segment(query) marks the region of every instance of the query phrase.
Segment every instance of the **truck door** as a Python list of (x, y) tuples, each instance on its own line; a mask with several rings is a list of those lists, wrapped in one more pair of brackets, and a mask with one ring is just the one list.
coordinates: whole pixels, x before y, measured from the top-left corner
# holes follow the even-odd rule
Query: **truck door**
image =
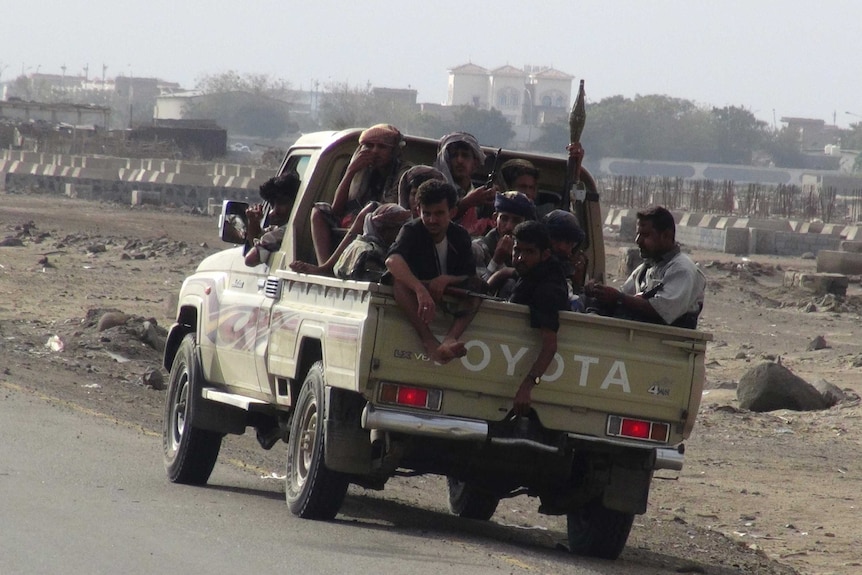
[[(285, 260), (285, 253), (292, 254), (294, 250), (288, 249), (289, 243), (295, 241), (296, 217), (308, 218), (307, 212), (302, 211), (295, 202), (288, 222), (281, 249), (277, 252), (272, 253), (267, 261), (256, 268), (260, 270), (256, 283), (257, 295), (257, 306), (255, 340), (252, 351), (254, 367), (263, 392), (275, 395), (275, 381), (268, 366), (267, 358), (270, 343), (272, 307), (280, 295), (279, 281), (271, 272), (274, 267), (286, 267), (290, 262)], [(284, 162), (280, 173), (296, 171), (301, 181), (298, 198), (301, 196), (306, 186), (305, 178), (311, 155), (311, 150), (299, 149), (291, 152)]]
[(227, 384), (245, 390), (256, 392), (261, 391), (261, 384), (255, 363), (255, 350), (258, 333), (263, 292), (258, 286), (262, 286), (266, 276), (266, 266), (263, 264), (253, 267), (246, 266), (241, 248), (236, 248), (236, 257), (232, 260), (219, 307), (218, 325), (215, 339), (218, 350), (216, 356), (217, 362), (211, 376), (215, 379), (220, 379)]

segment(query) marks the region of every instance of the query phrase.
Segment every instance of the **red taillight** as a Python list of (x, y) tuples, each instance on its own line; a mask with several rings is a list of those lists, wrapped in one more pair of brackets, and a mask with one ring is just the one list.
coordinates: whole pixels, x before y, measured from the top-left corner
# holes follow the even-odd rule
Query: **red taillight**
[(442, 392), (438, 390), (415, 387), (386, 382), (381, 382), (379, 388), (378, 399), (380, 403), (433, 410), (439, 410), (442, 402)]
[(667, 443), (669, 436), (671, 426), (667, 423), (636, 419), (612, 415), (608, 417), (607, 426), (607, 434), (610, 436)]
[(650, 437), (650, 424), (645, 421), (633, 420), (624, 418), (622, 422), (621, 435), (634, 438), (642, 439), (646, 439)]
[(396, 403), (414, 407), (425, 407), (427, 404), (428, 394), (427, 390), (412, 388), (401, 387), (398, 392)]

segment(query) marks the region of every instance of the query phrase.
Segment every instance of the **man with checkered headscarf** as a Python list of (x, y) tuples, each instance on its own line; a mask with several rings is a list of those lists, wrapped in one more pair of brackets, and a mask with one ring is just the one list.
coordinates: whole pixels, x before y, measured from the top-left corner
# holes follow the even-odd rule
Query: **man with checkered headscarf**
[(443, 137), (438, 146), (438, 154), (433, 166), (444, 174), (448, 182), (456, 188), (459, 200), (455, 221), (467, 229), (471, 236), (480, 236), (485, 234), (492, 225), (490, 217), (495, 196), (498, 191), (496, 185), (473, 187), (472, 175), (484, 165), (485, 155), (474, 135), (464, 132), (455, 132)]

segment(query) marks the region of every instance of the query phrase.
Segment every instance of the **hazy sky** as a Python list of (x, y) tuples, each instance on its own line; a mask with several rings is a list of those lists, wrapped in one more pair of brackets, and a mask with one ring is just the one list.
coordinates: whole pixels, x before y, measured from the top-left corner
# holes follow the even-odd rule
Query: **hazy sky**
[(192, 87), (199, 76), (232, 70), (268, 74), (291, 81), (294, 87), (308, 88), (312, 81), (418, 89), (419, 101), (443, 103), (447, 94), (447, 69), (469, 62), (491, 69), (503, 65), (546, 64), (586, 81), (588, 102), (614, 95), (665, 94), (707, 105), (744, 107), (769, 124), (783, 116), (818, 118), (843, 127), (862, 121), (862, 0), (725, 0), (708, 2), (693, 0), (568, 0), (424, 1), (244, 0), (196, 2), (185, 0), (3, 0), (0, 10), (0, 75), (5, 81), (24, 71), (54, 73), (81, 74), (88, 63), (90, 76), (100, 76), (105, 63), (108, 77), (119, 75), (154, 76)]

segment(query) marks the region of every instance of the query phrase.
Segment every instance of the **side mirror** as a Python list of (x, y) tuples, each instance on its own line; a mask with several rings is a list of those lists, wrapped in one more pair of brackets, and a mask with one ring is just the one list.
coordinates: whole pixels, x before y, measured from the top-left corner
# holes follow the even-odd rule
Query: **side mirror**
[(246, 240), (247, 223), (246, 210), (250, 205), (246, 202), (225, 200), (222, 205), (222, 209), (219, 221), (220, 239), (226, 242), (234, 244), (243, 244)]

